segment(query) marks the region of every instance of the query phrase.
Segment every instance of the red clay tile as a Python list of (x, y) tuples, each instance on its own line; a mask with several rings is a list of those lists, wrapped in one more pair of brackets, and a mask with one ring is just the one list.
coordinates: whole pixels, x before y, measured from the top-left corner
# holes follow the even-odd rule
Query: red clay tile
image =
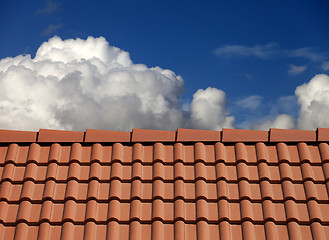
[(40, 129), (39, 131), (38, 140), (36, 141), (41, 142), (59, 142), (57, 143), (64, 142), (83, 142), (84, 138), (84, 132), (67, 131), (61, 130), (60, 130)]
[(316, 141), (316, 133), (315, 131), (305, 130), (295, 130), (279, 129), (271, 128), (270, 131), (270, 142), (297, 142), (306, 141), (304, 142)]
[(319, 143), (319, 147), (321, 158), (323, 162), (329, 161), (329, 147), (327, 143)]
[(313, 180), (314, 178), (313, 170), (311, 165), (309, 163), (305, 162), (301, 164), (301, 169), (303, 180)]
[(322, 142), (324, 142), (329, 141), (329, 129), (327, 128), (318, 128), (317, 131), (317, 141)]
[(320, 207), (317, 205), (319, 205), (315, 200), (311, 200), (307, 202), (307, 206), (309, 214), (309, 220), (313, 222), (314, 221), (322, 221), (322, 216)]
[(130, 132), (115, 131), (99, 130), (91, 129), (87, 129), (85, 135), (84, 143), (85, 142), (91, 142), (95, 143), (99, 142), (130, 142), (131, 134)]
[(229, 205), (227, 200), (226, 199), (222, 199), (218, 201), (218, 219), (221, 221), (225, 220), (229, 220), (230, 218), (229, 209)]
[(313, 172), (312, 176), (313, 176), (315, 181), (325, 181), (324, 170), (323, 171), (323, 166), (315, 166), (313, 164), (311, 168), (313, 169), (311, 171)]
[(197, 180), (195, 184), (195, 194), (197, 199), (202, 199), (200, 198), (207, 199), (208, 199), (207, 185), (205, 181), (203, 180)]
[(282, 182), (282, 188), (284, 199), (291, 199), (296, 200), (296, 197), (295, 190), (294, 186), (292, 182), (288, 180), (286, 180)]
[(221, 139), (220, 131), (197, 130), (193, 129), (182, 129), (178, 128), (177, 133), (177, 137), (176, 141), (179, 142), (213, 142), (220, 141)]
[(50, 142), (40, 145), (36, 143), (26, 146), (10, 143), (0, 149), (0, 236), (13, 236), (27, 230), (33, 236), (51, 236), (56, 239), (65, 237), (106, 239), (106, 237), (149, 239), (153, 236), (162, 239), (176, 239), (180, 236), (196, 239), (204, 237), (208, 239), (246, 239), (256, 237), (256, 239), (269, 239), (274, 236), (284, 239), (301, 236), (305, 239), (316, 236), (329, 237), (328, 216), (322, 213), (329, 211), (328, 201), (329, 177), (329, 148), (327, 143), (288, 142), (282, 141), (274, 145), (263, 142), (250, 142), (230, 143), (201, 141), (193, 143), (158, 142), (153, 144), (140, 142), (130, 143), (116, 141), (110, 144), (89, 143), (87, 147), (79, 142), (74, 142), (70, 145)]
[(268, 140), (268, 132), (266, 131), (243, 130), (239, 129), (225, 129), (225, 127), (222, 131), (222, 142), (267, 142)]
[(223, 143), (222, 143), (219, 142), (215, 144), (215, 161), (218, 162), (216, 161), (221, 161), (225, 162), (227, 157), (226, 154), (226, 152), (225, 147)]
[(132, 137), (131, 141), (134, 142), (174, 142), (176, 137), (176, 132), (174, 131), (167, 131), (153, 130), (137, 129), (133, 129), (132, 133)]
[(1, 130), (0, 128), (0, 142), (4, 142), (9, 143), (13, 142), (17, 143), (26, 142), (36, 142), (37, 134), (37, 132), (22, 131), (6, 130)]
[(301, 162), (308, 161), (306, 162), (311, 162), (312, 157), (311, 156), (308, 146), (306, 143), (299, 143), (297, 144), (299, 156)]
[(120, 143), (116, 143), (113, 145), (112, 154), (112, 161), (117, 161), (115, 160), (122, 162), (123, 162), (124, 158), (124, 148), (122, 144)]
[(161, 143), (155, 143), (153, 149), (153, 159), (154, 163), (156, 161), (165, 162), (165, 158), (164, 145)]
[(329, 235), (325, 236), (325, 231), (326, 227), (324, 227), (320, 224), (322, 223), (317, 222), (313, 222), (312, 224), (311, 222), (311, 231), (314, 239), (316, 239), (325, 240), (328, 236)]
[(185, 186), (184, 181), (179, 179), (180, 180), (176, 180), (174, 184), (175, 188), (174, 186), (174, 195), (175, 199), (181, 198), (185, 199)]

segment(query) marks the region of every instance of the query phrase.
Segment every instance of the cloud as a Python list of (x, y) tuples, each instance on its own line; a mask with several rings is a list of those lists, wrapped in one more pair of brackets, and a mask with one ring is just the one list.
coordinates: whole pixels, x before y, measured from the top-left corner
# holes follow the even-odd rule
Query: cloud
[(305, 65), (298, 66), (293, 64), (289, 64), (288, 67), (289, 67), (288, 71), (288, 75), (294, 76), (298, 75), (302, 73), (306, 70), (307, 66)]
[(250, 110), (256, 110), (260, 105), (263, 99), (261, 96), (257, 95), (252, 95), (245, 98), (239, 100), (234, 103), (241, 108), (242, 108)]
[(194, 128), (205, 129), (220, 129), (224, 127), (229, 128), (234, 128), (234, 117), (228, 116), (228, 112), (226, 108), (227, 104), (226, 101), (226, 97), (225, 93), (221, 90), (214, 88), (208, 87), (206, 90), (200, 89), (193, 95), (193, 99), (190, 108), (190, 127)]
[(308, 59), (312, 61), (320, 61), (328, 57), (327, 54), (323, 53), (316, 52), (313, 48), (307, 47), (303, 48), (289, 50), (285, 50), (284, 52), (293, 57), (303, 58)]
[(274, 43), (268, 43), (270, 44), (262, 45), (258, 44), (250, 47), (245, 45), (225, 45), (222, 47), (218, 48), (214, 51), (215, 55), (219, 56), (232, 57), (254, 57), (264, 59), (272, 58), (277, 52), (276, 48), (277, 48), (278, 45)]
[(319, 127), (329, 127), (329, 76), (325, 74), (319, 74), (314, 77), (308, 82), (296, 88), (295, 93), (298, 98), (298, 103), (300, 107), (299, 113), (298, 124), (298, 129), (315, 129)]
[[(298, 108), (298, 114), (295, 119), (291, 114), (279, 114), (272, 120), (267, 119), (265, 120), (256, 122), (252, 126), (253, 129), (264, 130), (271, 128), (288, 128), (286, 129), (294, 128), (306, 130), (314, 130), (321, 127), (325, 128), (329, 128), (329, 76), (325, 74), (318, 74), (313, 77), (309, 82), (304, 84), (297, 87), (295, 91), (295, 97), (289, 96), (278, 99), (283, 103), (289, 101), (294, 102), (294, 98), (297, 98)], [(287, 109), (294, 109), (294, 103)]]
[(327, 62), (323, 62), (322, 66), (323, 70), (329, 70), (329, 61), (325, 61)]
[(291, 116), (287, 114), (280, 114), (273, 120), (268, 120), (261, 122), (257, 122), (252, 125), (252, 129), (257, 130), (264, 130), (266, 131), (270, 129), (271, 128), (288, 129), (292, 129), (296, 127), (296, 120)]
[(44, 8), (38, 9), (37, 12), (39, 14), (45, 14), (45, 15), (53, 13), (59, 10), (61, 5), (61, 3), (56, 1), (48, 0), (47, 2), (47, 6)]
[[(0, 60), (0, 127), (7, 129), (34, 130), (45, 128), (76, 130), (84, 130), (88, 128), (100, 129), (123, 130), (129, 131), (134, 128), (173, 130), (179, 127), (218, 130), (224, 127), (235, 128), (235, 117), (230, 115), (225, 92), (215, 88), (200, 89), (196, 91), (191, 102), (183, 102), (184, 82), (182, 78), (170, 70), (157, 67), (148, 67), (142, 64), (134, 64), (130, 58), (129, 53), (111, 45), (102, 37), (97, 38), (89, 37), (85, 40), (79, 38), (63, 40), (58, 37), (53, 37), (41, 45), (33, 58), (29, 55), (20, 55), (13, 58), (9, 57)], [(320, 127), (329, 127), (329, 75), (321, 74), (312, 78), (309, 82), (297, 87), (294, 96), (287, 96), (279, 98), (274, 109), (269, 105), (263, 102), (263, 97), (258, 95), (252, 95), (234, 102), (233, 107), (237, 105), (240, 115), (248, 110), (249, 115), (256, 116), (245, 123), (253, 129), (286, 128), (313, 129)], [(269, 107), (269, 115), (264, 117), (263, 111)]]
[(292, 95), (288, 96), (280, 96), (274, 105), (277, 111), (280, 112), (288, 114), (296, 113), (295, 115), (297, 116), (297, 111), (298, 113), (299, 106), (297, 102), (297, 96), (295, 95)]
[(309, 47), (300, 48), (296, 49), (284, 49), (280, 48), (279, 44), (275, 43), (269, 43), (267, 44), (257, 44), (252, 46), (242, 45), (232, 45), (228, 44), (214, 50), (214, 54), (221, 57), (233, 58), (234, 57), (253, 57), (261, 59), (272, 59), (278, 57), (303, 58), (314, 62), (318, 61), (322, 61), (328, 58), (328, 54), (316, 51), (316, 49)]
[(46, 29), (42, 31), (40, 35), (43, 36), (48, 36), (50, 35), (57, 30), (63, 27), (63, 24), (60, 23), (55, 25), (51, 24), (49, 25)]
[(103, 37), (97, 38), (89, 37), (85, 40), (79, 38), (64, 40), (58, 37), (53, 37), (41, 45), (32, 59), (30, 55), (22, 55), (12, 58), (0, 59), (0, 126), (7, 129), (36, 130), (43, 128), (78, 130), (85, 130), (86, 128), (120, 130), (129, 131), (133, 128), (164, 129), (172, 130), (181, 127), (201, 128), (217, 130), (223, 127), (233, 127), (233, 118), (229, 116), (226, 107), (226, 97), (224, 92), (215, 88), (201, 89), (196, 92), (189, 107), (180, 105), (181, 98), (184, 91), (184, 83), (182, 78), (170, 70), (157, 67), (149, 68), (142, 64), (136, 64), (131, 61), (129, 53), (110, 45)]

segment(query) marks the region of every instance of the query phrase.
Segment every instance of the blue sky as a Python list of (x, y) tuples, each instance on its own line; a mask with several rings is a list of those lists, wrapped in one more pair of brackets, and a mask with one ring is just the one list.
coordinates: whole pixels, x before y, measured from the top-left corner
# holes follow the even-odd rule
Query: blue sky
[(185, 91), (179, 100), (181, 105), (189, 105), (196, 90), (212, 87), (226, 92), (227, 109), (235, 118), (235, 128), (251, 128), (254, 121), (272, 120), (279, 114), (288, 114), (297, 119), (299, 108), (295, 94), (295, 88), (309, 82), (316, 74), (329, 74), (329, 2), (324, 0), (274, 1), (99, 1), (11, 1), (5, 0), (0, 3), (1, 22), (0, 27), (0, 59), (29, 53), (33, 58), (41, 44), (56, 35), (63, 39), (86, 38), (91, 35), (96, 38), (102, 36), (112, 45), (128, 52), (133, 62), (144, 64), (148, 67), (158, 66), (163, 69), (169, 69), (184, 79)]

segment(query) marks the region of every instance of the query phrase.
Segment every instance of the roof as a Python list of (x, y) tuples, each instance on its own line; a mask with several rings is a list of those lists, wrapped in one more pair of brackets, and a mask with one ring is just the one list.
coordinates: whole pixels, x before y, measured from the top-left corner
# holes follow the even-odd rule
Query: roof
[(77, 132), (42, 129), (38, 132), (0, 130), (0, 239), (137, 239), (168, 240), (245, 239), (275, 239), (279, 240), (292, 239), (329, 239), (329, 200), (328, 196), (329, 182), (329, 129), (318, 129), (314, 131), (271, 129), (270, 131), (259, 131), (228, 129), (220, 131), (212, 131), (181, 129), (174, 131), (162, 131), (135, 129), (131, 132), (124, 132), (93, 130)]

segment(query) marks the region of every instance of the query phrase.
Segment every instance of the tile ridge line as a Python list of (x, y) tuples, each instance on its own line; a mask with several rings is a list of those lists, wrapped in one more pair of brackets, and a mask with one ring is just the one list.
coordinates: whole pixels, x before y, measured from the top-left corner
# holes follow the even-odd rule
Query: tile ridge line
[[(224, 128), (220, 130), (185, 129), (179, 128), (175, 131), (143, 129), (137, 129), (140, 130), (146, 130), (150, 133), (160, 133), (157, 131), (170, 132), (175, 132), (174, 138), (170, 141), (164, 139), (164, 142), (221, 142), (225, 143), (230, 142), (230, 143), (239, 142), (270, 142), (274, 143), (279, 142), (325, 142), (329, 141), (329, 132), (329, 128), (318, 128), (314, 130), (286, 129), (271, 128), (271, 129), (267, 131), (240, 129), (232, 129)], [(24, 143), (32, 143), (34, 142), (39, 143), (40, 131), (28, 131), (14, 130), (0, 129), (0, 143), (11, 143), (15, 142)], [(68, 134), (71, 132), (74, 133), (83, 133), (82, 140), (76, 142), (86, 143), (87, 128), (85, 131), (79, 131), (60, 130), (48, 129), (59, 133), (63, 131)], [(129, 133), (129, 141), (116, 141), (119, 142), (133, 142), (133, 128), (132, 131), (121, 131), (103, 130), (104, 132), (108, 131), (108, 134), (113, 134), (116, 132)], [(179, 131), (181, 134), (188, 134), (194, 138), (190, 140), (179, 140), (178, 135)], [(253, 138), (256, 134), (260, 134), (267, 135), (266, 138), (261, 139)], [(141, 141), (143, 142), (162, 142), (161, 138), (156, 140), (148, 139)], [(209, 136), (214, 133), (219, 134), (218, 139), (210, 139)], [(234, 140), (226, 141), (224, 137), (229, 137)], [(49, 142), (58, 142), (55, 140), (51, 141), (51, 138)], [(180, 129), (184, 130), (186, 132), (182, 133)], [(97, 142), (96, 138), (93, 142)], [(321, 133), (321, 139), (319, 136)]]

